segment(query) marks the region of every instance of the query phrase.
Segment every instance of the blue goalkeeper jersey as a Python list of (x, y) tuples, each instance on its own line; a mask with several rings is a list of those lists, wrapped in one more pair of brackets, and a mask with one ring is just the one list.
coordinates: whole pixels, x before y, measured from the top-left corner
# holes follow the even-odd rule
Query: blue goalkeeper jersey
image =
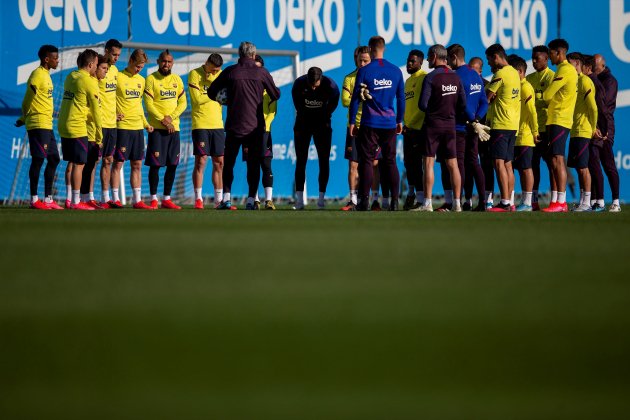
[(466, 96), (466, 114), (457, 114), (456, 123), (456, 131), (466, 131), (466, 121), (481, 120), (486, 115), (488, 108), (488, 104), (487, 97), (484, 90), (484, 84), (482, 79), (478, 72), (467, 65), (462, 65), (455, 70), (462, 82)]
[[(359, 105), (361, 84), (366, 84), (372, 98), (363, 102), (361, 120), (361, 125), (373, 128), (395, 128), (397, 124), (403, 122), (405, 107), (404, 82), (401, 70), (396, 66), (384, 59), (376, 59), (369, 64), (359, 69), (357, 73), (356, 80), (349, 109), (349, 124), (354, 124)], [(396, 105), (394, 110), (394, 101)]]

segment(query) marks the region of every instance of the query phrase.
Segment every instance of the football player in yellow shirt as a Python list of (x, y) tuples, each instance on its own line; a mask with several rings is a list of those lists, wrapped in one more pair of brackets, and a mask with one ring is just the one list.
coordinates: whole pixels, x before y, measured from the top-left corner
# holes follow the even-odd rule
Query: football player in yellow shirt
[(212, 180), (214, 187), (214, 196), (215, 208), (223, 199), (223, 186), (222, 177), (224, 160), (225, 140), (225, 135), (221, 104), (210, 99), (207, 94), (207, 90), (220, 74), (223, 63), (223, 57), (213, 52), (202, 66), (191, 71), (188, 76), (188, 84), (191, 101), (192, 112), (192, 131), (193, 151), (195, 161), (192, 178), (195, 195), (195, 209), (204, 209), (202, 190), (204, 175), (208, 157), (211, 156), (212, 162)]
[(595, 86), (592, 80), (582, 72), (582, 66), (584, 59), (580, 53), (574, 52), (567, 55), (567, 59), (571, 65), (575, 67), (578, 75), (578, 83), (577, 98), (574, 113), (574, 120), (570, 135), (568, 162), (568, 167), (577, 169), (581, 193), (580, 202), (573, 210), (579, 212), (591, 211), (591, 176), (588, 168), (589, 158), (589, 148), (591, 140), (594, 136), (597, 129), (598, 110), (595, 98)]
[(149, 182), (152, 208), (158, 209), (157, 191), (159, 180), (159, 169), (166, 165), (166, 171), (164, 177), (164, 195), (161, 205), (162, 209), (182, 210), (171, 199), (171, 193), (177, 167), (180, 157), (180, 115), (186, 110), (187, 102), (184, 85), (180, 76), (172, 73), (172, 69), (174, 61), (173, 55), (166, 49), (160, 53), (157, 61), (158, 70), (147, 77), (144, 93), (145, 102), (149, 117), (149, 124), (155, 128), (149, 135), (145, 165), (150, 167), (149, 172)]
[(546, 125), (549, 144), (547, 158), (552, 167), (552, 173), (558, 193), (556, 202), (552, 201), (543, 211), (548, 212), (567, 212), (566, 193), (567, 173), (565, 164), (566, 142), (573, 124), (573, 117), (577, 94), (577, 70), (565, 59), (569, 46), (568, 42), (563, 39), (554, 39), (548, 45), (550, 58), (553, 65), (558, 66), (554, 78), (543, 94), (544, 101), (548, 104)]
[(119, 197), (120, 171), (125, 161), (130, 159), (130, 183), (133, 190), (133, 209), (154, 209), (141, 201), (141, 176), (142, 160), (144, 156), (144, 146), (143, 127), (151, 134), (153, 127), (147, 122), (142, 105), (142, 97), (145, 87), (145, 79), (139, 74), (148, 60), (145, 52), (139, 48), (132, 52), (127, 66), (123, 71), (118, 73), (116, 97), (117, 127), (117, 141), (114, 156), (115, 163), (111, 176), (113, 201), (117, 209), (122, 207)]
[(509, 55), (508, 60), (509, 64), (517, 70), (521, 81), (521, 109), (519, 129), (515, 146), (513, 167), (518, 170), (521, 183), (522, 194), (521, 203), (515, 210), (519, 212), (530, 212), (533, 210), (532, 205), (532, 201), (534, 178), (532, 168), (533, 149), (539, 137), (539, 133), (538, 118), (535, 105), (535, 91), (531, 84), (527, 81), (525, 76), (527, 69), (527, 65), (524, 59), (516, 55)]
[(88, 155), (88, 131), (87, 122), (90, 116), (93, 118), (95, 140), (98, 144), (102, 141), (101, 120), (98, 95), (99, 91), (96, 79), (92, 77), (95, 73), (98, 61), (98, 53), (90, 49), (86, 49), (78, 55), (77, 62), (78, 69), (70, 73), (66, 78), (64, 84), (64, 93), (59, 114), (58, 130), (62, 140), (62, 149), (63, 159), (71, 164), (71, 171), (70, 176), (72, 196), (71, 208), (77, 210), (94, 210), (94, 208), (80, 201), (80, 190), (83, 172), (83, 168), (87, 161)]
[(424, 201), (424, 188), (423, 181), (421, 131), (425, 116), (424, 112), (420, 110), (418, 105), (424, 79), (427, 74), (421, 67), (424, 59), (424, 52), (414, 49), (409, 52), (406, 64), (406, 70), (410, 77), (405, 82), (405, 107), (403, 131), (403, 142), (404, 164), (406, 172), (408, 185), (408, 193), (402, 209), (409, 210), (421, 207)]
[(552, 168), (550, 163), (546, 161), (546, 154), (548, 147), (548, 142), (546, 130), (547, 112), (547, 104), (543, 99), (543, 93), (552, 82), (554, 78), (554, 71), (548, 67), (549, 57), (549, 48), (543, 44), (532, 48), (532, 65), (536, 71), (526, 76), (527, 81), (531, 84), (535, 92), (535, 105), (538, 118), (539, 136), (540, 140), (533, 149), (532, 169), (534, 178), (532, 202), (533, 211), (537, 211), (541, 209), (538, 203), (538, 193), (540, 181), (540, 163), (541, 159), (545, 160), (549, 174), (550, 186), (552, 193), (552, 201), (557, 201), (557, 190), (552, 173)]
[(116, 101), (116, 95), (118, 71), (116, 64), (120, 56), (123, 45), (117, 39), (111, 39), (106, 42), (104, 50), (104, 55), (110, 58), (111, 64), (105, 78), (99, 80), (101, 107), (103, 118), (103, 138), (102, 157), (100, 175), (101, 180), (102, 194), (100, 206), (104, 208), (109, 208), (115, 205), (110, 196), (111, 176), (112, 165), (114, 160), (113, 157), (117, 139), (117, 124)]
[(490, 138), (490, 152), (495, 164), (496, 173), (501, 195), (501, 202), (496, 206), (487, 211), (502, 212), (515, 210), (513, 206), (514, 176), (512, 165), (512, 161), (514, 157), (514, 149), (520, 118), (520, 96), (521, 82), (517, 71), (508, 64), (504, 48), (498, 44), (494, 44), (486, 49), (486, 58), (494, 74), (492, 81), (485, 87), (489, 104), (489, 110), (487, 116), (487, 125), (491, 127)]
[[(356, 146), (356, 137), (351, 134), (347, 127), (344, 157), (349, 162), (348, 179), (350, 194), (350, 201), (340, 210), (347, 211), (354, 210), (357, 204), (359, 176), (358, 169), (358, 149)], [(341, 102), (344, 107), (348, 108), (350, 104), (357, 74), (358, 69), (370, 63), (371, 61), (370, 50), (368, 46), (358, 46), (354, 52), (354, 61), (356, 68), (344, 78), (342, 86), (341, 97)], [(360, 103), (356, 118), (356, 126), (360, 127), (360, 119), (362, 107)]]
[[(16, 127), (26, 126), (32, 160), (29, 170), (31, 201), (30, 207), (33, 209), (44, 210), (52, 209), (59, 210), (63, 209), (52, 198), (52, 190), (56, 169), (60, 161), (58, 149), (53, 130), (53, 85), (49, 70), (57, 68), (59, 61), (58, 48), (52, 45), (42, 45), (37, 53), (40, 60), (40, 66), (31, 73), (27, 82), (26, 92), (22, 104), (22, 114), (15, 123)], [(44, 171), (45, 195), (45, 202), (38, 199), (38, 184), (41, 168), (45, 158), (48, 162)]]
[[(88, 116), (87, 123), (88, 151), (87, 160), (82, 172), (81, 191), (81, 201), (95, 209), (106, 209), (102, 206), (94, 199), (94, 181), (96, 165), (102, 156), (103, 144), (103, 140), (96, 142), (96, 131), (97, 129), (94, 117), (91, 112)], [(105, 78), (108, 72), (110, 64), (112, 60), (110, 56), (104, 55), (98, 55), (97, 66), (94, 75), (91, 76), (97, 84)], [(103, 120), (103, 111), (101, 95), (99, 93), (99, 103), (98, 112)], [(101, 126), (101, 131), (105, 131)]]

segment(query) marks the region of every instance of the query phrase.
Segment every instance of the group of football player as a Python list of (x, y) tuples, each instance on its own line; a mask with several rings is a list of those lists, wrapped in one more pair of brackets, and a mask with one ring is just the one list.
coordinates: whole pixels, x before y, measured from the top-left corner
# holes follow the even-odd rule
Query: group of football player
[[(566, 197), (567, 166), (577, 170), (581, 194), (574, 211), (604, 211), (604, 172), (610, 184), (613, 200), (608, 211), (619, 212), (619, 179), (613, 153), (617, 83), (601, 55), (591, 56), (569, 51), (569, 44), (562, 38), (532, 49), (533, 72), (527, 76), (527, 61), (517, 55), (508, 55), (500, 44), (491, 45), (484, 53), (494, 76), (489, 82), (482, 78), (483, 59), (475, 57), (466, 62), (464, 47), (458, 44), (430, 46), (426, 57), (431, 73), (422, 70), (425, 54), (416, 48), (409, 52), (406, 63), (406, 82), (399, 67), (384, 59), (385, 40), (378, 35), (354, 51), (355, 70), (344, 78), (341, 93), (335, 82), (316, 66), (293, 82), (292, 97), (296, 115), (294, 129), (296, 210), (305, 209), (305, 177), (310, 144), (313, 139), (319, 162), (318, 208), (325, 208), (333, 127), (330, 121), (341, 97), (342, 105), (349, 108), (345, 147), (350, 198), (342, 210), (398, 210), (400, 177), (396, 161), (397, 136), (402, 133), (407, 187), (403, 210), (433, 212), (432, 195), (435, 161), (440, 162), (445, 201), (438, 211), (539, 211), (540, 160), (548, 166), (552, 198), (546, 212), (568, 212)], [(60, 157), (53, 131), (53, 84), (49, 73), (59, 65), (59, 49), (47, 44), (39, 49), (40, 66), (31, 73), (17, 126), (26, 125), (32, 161), (29, 171), (32, 209), (64, 209), (91, 210), (123, 207), (120, 196), (121, 168), (129, 160), (134, 209), (181, 209), (170, 197), (180, 156), (180, 117), (187, 107), (186, 87), (179, 75), (172, 73), (174, 58), (169, 50), (162, 51), (157, 60), (157, 70), (144, 78), (140, 74), (149, 59), (143, 50), (134, 50), (122, 72), (115, 67), (124, 45), (113, 38), (106, 43), (103, 55), (89, 48), (77, 55), (77, 69), (66, 76), (57, 122), (63, 159), (67, 161), (65, 205), (61, 206), (53, 200), (53, 184)], [(247, 164), (248, 196), (245, 209), (274, 209), (271, 125), (276, 113), (280, 92), (252, 43), (242, 42), (237, 63), (222, 70), (223, 57), (213, 52), (204, 64), (188, 73), (188, 90), (191, 106), (193, 152), (195, 161), (192, 177), (196, 209), (204, 209), (202, 186), (207, 159), (211, 158), (215, 209), (232, 211), (231, 189), (238, 152)], [(150, 203), (142, 201), (142, 161), (149, 169)], [(99, 160), (102, 197), (94, 197), (94, 179)], [(514, 199), (516, 169), (521, 183), (521, 201), (516, 205)], [(38, 183), (44, 160), (44, 200), (38, 198)], [(161, 167), (166, 167), (163, 177), (163, 196), (159, 202), (157, 194)], [(263, 205), (258, 196), (261, 173), (265, 196)], [(495, 173), (501, 197), (494, 203)], [(473, 207), (472, 198), (475, 184), (480, 201)], [(223, 122), (222, 105), (227, 106), (227, 120)], [(558, 68), (555, 73), (548, 67), (549, 61)], [(568, 159), (565, 164), (566, 144), (569, 138)], [(149, 132), (146, 148), (143, 130)]]

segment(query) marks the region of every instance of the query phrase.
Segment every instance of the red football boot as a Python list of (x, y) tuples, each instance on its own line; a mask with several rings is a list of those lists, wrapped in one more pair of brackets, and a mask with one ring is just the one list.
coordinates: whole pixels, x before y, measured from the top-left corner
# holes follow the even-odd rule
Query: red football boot
[(204, 204), (202, 199), (196, 199), (195, 202), (194, 208), (197, 209), (204, 209)]
[(561, 212), (563, 207), (562, 206), (562, 205), (557, 202), (551, 202), (547, 208), (542, 209), (543, 212)]
[(73, 210), (78, 210), (91, 211), (96, 210), (88, 204), (84, 202), (80, 202), (77, 204), (73, 204), (72, 207)]
[(154, 210), (154, 208), (153, 207), (146, 204), (142, 201), (136, 202), (138, 203), (133, 204), (133, 208), (135, 209), (150, 210)]
[(155, 210), (157, 210), (159, 206), (158, 205), (158, 200), (151, 200), (150, 205), (151, 208)]
[(170, 199), (168, 200), (163, 200), (161, 204), (161, 208), (163, 209), (180, 210), (181, 210), (181, 207), (177, 205), (171, 200)]
[(66, 199), (64, 204), (64, 208), (67, 209), (73, 209), (73, 206), (71, 200)]
[(123, 207), (122, 202), (121, 204), (120, 200), (116, 200), (116, 201), (111, 200), (107, 202), (107, 205), (112, 209), (122, 209)]
[(52, 210), (64, 210), (64, 208), (58, 205), (55, 201), (52, 201), (48, 203), (45, 203), (48, 208)]
[(103, 210), (104, 208), (95, 200), (90, 200), (85, 204), (87, 204), (96, 210)]
[(38, 200), (36, 201), (31, 203), (29, 207), (32, 209), (41, 210), (50, 210), (50, 209), (45, 203), (40, 200)]

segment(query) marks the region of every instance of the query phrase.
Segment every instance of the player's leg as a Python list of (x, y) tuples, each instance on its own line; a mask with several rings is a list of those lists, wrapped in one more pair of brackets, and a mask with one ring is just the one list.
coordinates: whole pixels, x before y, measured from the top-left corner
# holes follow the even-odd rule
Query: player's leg
[(619, 200), (619, 176), (615, 161), (613, 149), (613, 144), (610, 140), (605, 140), (601, 152), (600, 157), (604, 171), (611, 189), (612, 203), (608, 210), (612, 212), (617, 212), (621, 211)]
[(356, 138), (352, 135), (347, 127), (346, 134), (346, 138), (344, 158), (348, 160), (348, 181), (350, 196), (350, 201), (340, 210), (348, 211), (353, 210), (357, 203), (359, 177), (358, 170), (358, 150), (356, 144)]
[(309, 127), (300, 127), (299, 130), (296, 126), (294, 130), (296, 160), (295, 179), (296, 201), (295, 209), (302, 210), (304, 207), (304, 198), (303, 194), (306, 176), (306, 166), (312, 133)]
[(179, 163), (181, 146), (180, 145), (180, 132), (178, 131), (162, 136), (162, 149), (165, 155), (161, 163), (166, 165), (164, 180), (163, 199), (161, 205), (162, 209), (181, 210), (181, 207), (172, 201), (171, 195), (176, 175), (176, 171)]
[(509, 177), (507, 172), (506, 161), (508, 157), (509, 140), (507, 130), (491, 130), (489, 142), (490, 142), (490, 153), (494, 161), (494, 165), (501, 198), (500, 204), (490, 209), (488, 211), (503, 212), (511, 210), (510, 199), (510, 194)]
[(566, 198), (566, 184), (567, 178), (565, 160), (567, 138), (569, 133), (569, 129), (556, 125), (550, 125), (546, 127), (549, 138), (549, 149), (548, 158), (553, 170), (553, 178), (557, 192), (557, 204), (549, 207), (544, 211), (567, 211)]
[(54, 201), (52, 196), (53, 192), (53, 186), (57, 168), (60, 162), (60, 157), (56, 141), (52, 130), (46, 130), (48, 141), (46, 149), (46, 166), (44, 170), (44, 186), (45, 198), (44, 202), (50, 209), (59, 210), (63, 209)]
[(465, 169), (466, 175), (465, 182), (466, 198), (470, 205), (470, 209), (472, 209), (473, 184), (476, 184), (479, 199), (477, 209), (482, 211), (485, 210), (484, 200), (485, 186), (485, 179), (483, 171), (479, 161), (479, 141), (478, 136), (474, 133), (467, 133), (466, 136), (465, 159)]
[(439, 162), (441, 173), (441, 179), (442, 185), (444, 192), (444, 202), (442, 206), (437, 209), (437, 211), (448, 211), (452, 208), (453, 200), (453, 188), (451, 182), (450, 170), (448, 165), (447, 160), (444, 156), (444, 152), (439, 147), (437, 154), (437, 161)]
[(255, 204), (260, 182), (262, 151), (261, 149), (263, 141), (264, 131), (256, 131), (248, 136), (244, 141), (244, 149), (247, 148), (247, 172), (248, 192), (247, 205), (246, 209), (251, 210), (258, 209)]
[(361, 126), (358, 134), (356, 143), (358, 147), (359, 157), (359, 162), (358, 166), (359, 174), (359, 201), (356, 210), (361, 211), (367, 211), (369, 208), (369, 196), (370, 190), (373, 180), (373, 163), (377, 156), (378, 142), (373, 128)]
[(223, 195), (223, 201), (215, 208), (222, 210), (231, 210), (231, 188), (234, 177), (234, 168), (239, 151), (241, 147), (241, 139), (228, 133), (226, 137), (224, 155), (224, 165), (222, 173)]
[[(93, 190), (94, 174), (100, 151), (99, 150), (99, 146), (94, 142), (88, 142), (88, 150), (87, 159), (82, 172), (82, 178), (80, 187), (81, 201), (95, 208), (100, 208), (93, 199)], [(89, 196), (91, 192), (92, 196)]]
[(107, 204), (111, 201), (110, 192), (110, 187), (112, 186), (111, 177), (112, 167), (114, 160), (113, 156), (116, 148), (117, 130), (116, 128), (103, 128), (103, 142), (100, 174), (101, 184), (101, 206), (105, 208), (111, 207)]
[[(148, 135), (147, 153), (146, 153), (144, 165), (149, 167), (149, 172), (148, 176), (150, 197), (150, 207), (154, 209), (158, 209), (158, 199), (157, 195), (159, 180), (159, 172), (161, 167), (163, 166), (165, 150), (162, 144), (162, 139), (166, 137), (164, 130), (158, 130), (156, 129)], [(132, 188), (134, 188), (134, 204), (140, 201), (140, 199), (136, 197), (134, 185), (132, 181)], [(133, 160), (132, 162), (132, 175), (133, 173)]]
[(484, 206), (484, 208), (492, 208), (493, 204), (493, 196), (495, 180), (494, 163), (491, 153), (490, 146), (490, 140), (479, 143), (479, 150), (480, 162), (484, 177), (485, 191), (484, 189), (483, 197), (480, 193), (480, 201)]
[(403, 162), (407, 177), (408, 191), (407, 196), (403, 205), (403, 209), (406, 210), (413, 208), (416, 202), (416, 186), (423, 181), (416, 178), (417, 170), (414, 169), (419, 163), (414, 161), (414, 137), (411, 129), (407, 127), (403, 133), (403, 151), (404, 157)]
[(389, 197), (385, 197), (389, 195), (387, 188), (383, 188), (381, 186), (384, 181), (386, 183), (385, 176), (381, 176), (381, 172), (380, 168), (379, 163), (382, 157), (382, 151), (379, 146), (377, 157), (372, 163), (373, 175), (371, 189), (371, 200), (370, 211), (381, 211), (382, 209), (379, 200), (379, 190), (382, 188), (383, 194), (383, 200), (384, 202), (383, 207), (389, 206)]
[[(199, 129), (193, 129), (191, 134), (193, 146), (194, 164), (192, 175), (192, 180), (195, 197), (195, 203), (194, 207), (197, 209), (203, 209), (204, 206), (203, 201), (202, 189), (205, 170), (208, 158), (210, 143), (210, 137), (209, 130)], [(213, 174), (213, 182), (214, 180), (214, 172)]]
[(330, 175), (330, 153), (332, 145), (332, 129), (329, 124), (315, 131), (313, 137), (315, 146), (317, 151), (319, 166), (319, 174), (318, 178), (319, 194), (317, 205), (319, 209), (325, 209), (325, 195)]
[(602, 145), (591, 141), (589, 149), (589, 162), (588, 166), (592, 181), (592, 193), (591, 206), (594, 211), (602, 211), (605, 209), (604, 204), (604, 175), (601, 167), (600, 152)]
[(461, 193), (462, 191), (461, 184), (460, 162), (463, 166), (463, 156), (465, 143), (460, 140), (465, 140), (465, 138), (458, 139), (455, 129), (454, 131), (442, 134), (441, 139), (441, 143), (444, 147), (445, 152), (444, 156), (446, 161), (453, 198), (452, 210), (460, 212), (461, 210)]
[(44, 144), (43, 130), (35, 129), (37, 130), (28, 130), (28, 137), (30, 150), (32, 159), (29, 169), (29, 177), (31, 200), (30, 208), (41, 210), (48, 210), (48, 208), (42, 200), (39, 200), (38, 193), (38, 185), (41, 168), (47, 156), (47, 148)]
[(273, 148), (271, 132), (265, 131), (263, 138), (263, 151), (261, 160), (262, 182), (265, 194), (265, 201), (264, 210), (275, 210), (275, 206), (273, 202), (273, 174), (272, 170)]
[[(141, 184), (142, 170), (142, 160), (145, 159), (145, 154), (143, 130), (129, 130), (130, 136), (129, 147), (130, 149), (128, 158), (130, 162), (130, 183), (133, 193), (133, 209), (148, 209), (153, 210), (154, 208), (145, 204), (142, 200)], [(147, 160), (154, 157), (158, 157), (158, 165), (160, 166), (161, 155), (160, 151), (156, 150), (149, 154), (152, 156), (147, 156)], [(152, 135), (161, 130), (154, 130)], [(157, 151), (158, 156), (154, 155)], [(159, 143), (157, 143), (157, 147), (159, 148)]]
[(390, 194), (391, 200), (388, 209), (390, 211), (397, 211), (398, 209), (400, 189), (400, 176), (396, 162), (396, 155), (397, 137), (395, 129), (381, 129), (380, 138), (380, 144), (382, 156), (381, 163), (382, 166), (381, 177), (385, 179), (383, 190), (383, 194), (385, 197), (385, 190)]
[[(81, 186), (83, 178), (83, 170), (88, 160), (89, 143), (87, 137), (80, 137), (82, 138), (66, 139), (66, 148), (69, 152), (68, 161), (72, 163), (70, 178), (72, 190), (72, 208), (78, 210), (94, 210), (94, 208), (83, 202), (81, 202)], [(66, 159), (66, 154), (64, 150), (64, 159)]]

